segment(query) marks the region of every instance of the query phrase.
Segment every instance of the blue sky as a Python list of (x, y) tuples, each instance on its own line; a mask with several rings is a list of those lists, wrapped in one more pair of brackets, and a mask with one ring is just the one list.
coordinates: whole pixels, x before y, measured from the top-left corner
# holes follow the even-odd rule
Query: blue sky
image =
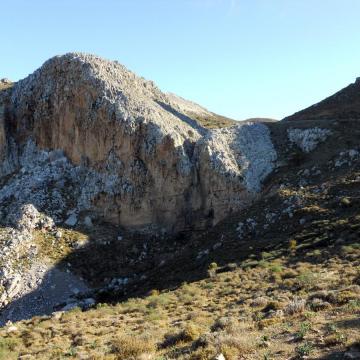
[(170, 91), (195, 101), (215, 112), (238, 119), (260, 116), (281, 118), (316, 102), (354, 81), (360, 74), (360, 1), (356, 0), (100, 0), (1, 0), (0, 42), (0, 76), (17, 80), (32, 72), (50, 57), (71, 51), (84, 51), (119, 61), (138, 74), (154, 81), (163, 91)]

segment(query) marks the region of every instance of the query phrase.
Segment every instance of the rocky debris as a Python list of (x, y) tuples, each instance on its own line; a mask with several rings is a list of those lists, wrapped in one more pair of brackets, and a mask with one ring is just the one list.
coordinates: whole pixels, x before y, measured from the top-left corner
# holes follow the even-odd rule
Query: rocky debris
[(31, 204), (26, 204), (21, 206), (17, 212), (13, 213), (8, 213), (7, 216), (9, 223), (15, 226), (20, 230), (29, 232), (36, 228), (40, 228), (48, 230), (54, 229), (55, 225), (52, 219), (46, 215), (40, 214), (36, 208)]
[[(0, 227), (0, 308), (3, 312), (0, 316), (0, 323), (3, 323), (7, 318), (14, 319), (20, 319), (26, 316), (35, 315), (39, 309), (45, 306), (49, 309), (58, 301), (53, 298), (41, 305), (37, 304), (36, 296), (32, 301), (32, 294), (43, 291), (46, 293), (48, 287), (57, 285), (53, 283), (47, 283), (49, 277), (55, 270), (51, 269), (52, 265), (43, 262), (39, 259), (37, 246), (34, 242), (34, 231), (35, 229), (56, 234), (56, 238), (61, 237), (61, 232), (57, 230), (52, 219), (40, 212), (31, 204), (24, 204), (18, 203), (19, 207), (13, 206), (9, 206), (10, 211), (6, 213), (5, 221), (12, 227)], [(69, 295), (66, 291), (61, 290), (59, 295), (60, 299), (66, 294)], [(22, 305), (23, 309), (19, 308), (18, 301), (27, 306)], [(64, 275), (69, 278), (71, 275)], [(20, 315), (13, 315), (18, 312)], [(35, 304), (30, 305), (31, 301)], [(47, 294), (42, 297), (46, 298)]]
[(8, 298), (12, 298), (19, 292), (21, 284), (20, 285), (21, 278), (19, 274), (14, 274), (6, 279), (3, 286), (7, 293)]
[[(360, 151), (355, 149), (351, 149), (346, 151), (341, 151), (338, 156), (334, 159), (333, 164), (335, 168), (338, 168), (344, 166), (349, 166), (353, 165), (354, 162), (359, 160), (360, 156)], [(332, 165), (332, 162), (329, 163)]]
[(25, 256), (27, 263), (32, 263), (36, 257), (37, 253), (37, 248), (33, 244), (32, 230), (38, 223), (39, 218), (37, 212), (33, 212), (31, 206), (26, 206), (23, 208), (25, 215), (19, 218), (19, 225), (14, 228), (8, 227), (0, 229), (0, 309), (19, 295), (26, 284), (27, 267), (22, 265), (22, 260)]
[(29, 269), (37, 260), (38, 249), (33, 242), (33, 230), (37, 228), (45, 231), (54, 230), (54, 224), (52, 220), (46, 216), (41, 214), (31, 205), (25, 205), (20, 208), (18, 212), (11, 217), (14, 227), (1, 228), (0, 235), (0, 309), (7, 305), (28, 291), (31, 291), (38, 286), (38, 280), (41, 275), (40, 269), (36, 267), (36, 274), (32, 274)]
[(305, 179), (316, 177), (321, 175), (322, 173), (321, 171), (318, 167), (314, 166), (312, 168), (308, 168), (301, 170), (298, 171), (297, 175), (301, 176), (300, 183), (299, 181), (299, 186), (301, 185), (305, 186), (307, 184)]
[(128, 277), (123, 277), (125, 278), (115, 278), (111, 280), (107, 286), (107, 290), (113, 290), (117, 291), (122, 288), (127, 286), (129, 283), (129, 281), (133, 281), (133, 279), (129, 279)]
[(247, 236), (254, 232), (256, 228), (257, 224), (257, 222), (252, 218), (248, 218), (243, 222), (239, 222), (237, 227), (236, 229), (238, 236), (239, 239), (241, 239), (245, 236)]
[(0, 270), (0, 309), (21, 295), (24, 289), (31, 289), (37, 285), (36, 281), (30, 281), (29, 277), (28, 266), (23, 265), (23, 259), (25, 258), (27, 264), (31, 264), (36, 260), (37, 254), (37, 248), (32, 243), (32, 234), (25, 230), (21, 231), (9, 228), (1, 229), (0, 240), (0, 253), (1, 257)]
[(300, 129), (296, 128), (292, 128), (287, 130), (288, 138), (290, 142), (295, 144), (303, 151), (307, 153), (311, 152), (317, 147), (319, 143), (323, 142), (330, 136), (332, 132), (328, 129), (321, 128), (315, 127), (317, 128)]
[(69, 299), (66, 304), (67, 305), (63, 306), (65, 304), (59, 304), (54, 306), (54, 308), (61, 307), (60, 312), (70, 311), (71, 310), (78, 307), (79, 308), (81, 308), (83, 310), (87, 310), (92, 307), (95, 306), (96, 302), (96, 300), (92, 298), (86, 298), (82, 300), (73, 299)]
[(345, 359), (360, 359), (360, 347), (359, 343), (356, 343), (348, 348), (346, 352), (344, 352), (343, 357)]
[[(305, 190), (302, 186), (298, 186), (290, 187), (290, 185), (281, 184), (278, 190), (281, 194), (284, 190), (286, 194), (276, 208), (265, 205), (261, 212), (256, 213), (249, 217), (237, 223), (234, 229), (240, 242), (247, 241), (251, 241), (252, 238), (268, 230), (277, 226), (281, 226), (282, 222), (295, 217), (308, 203), (308, 198), (306, 197), (306, 193), (309, 189)], [(326, 190), (313, 187), (310, 191), (319, 192), (325, 194)], [(303, 217), (298, 220), (300, 225), (304, 225), (307, 219)], [(288, 195), (288, 191), (292, 191), (292, 195)]]
[(303, 206), (303, 200), (300, 196), (296, 195), (293, 195), (284, 200), (283, 205), (285, 205), (285, 208), (282, 209), (282, 214), (284, 214), (288, 216), (290, 218), (292, 218), (294, 215), (295, 210)]
[(11, 303), (3, 309), (0, 315), (0, 325), (4, 325), (8, 319), (15, 321), (30, 318), (36, 315), (49, 315), (56, 309), (57, 303), (62, 302), (74, 303), (78, 306), (82, 305), (84, 309), (95, 305), (95, 300), (89, 298), (77, 301), (73, 299), (74, 293), (74, 289), (78, 289), (76, 296), (81, 296), (81, 293), (86, 293), (88, 289), (84, 282), (71, 273), (55, 268), (43, 263), (34, 262), (28, 270), (21, 275), (18, 275), (16, 284), (17, 288)]
[(209, 249), (205, 249), (205, 250), (200, 251), (197, 256), (196, 259), (198, 260), (209, 255), (210, 251)]

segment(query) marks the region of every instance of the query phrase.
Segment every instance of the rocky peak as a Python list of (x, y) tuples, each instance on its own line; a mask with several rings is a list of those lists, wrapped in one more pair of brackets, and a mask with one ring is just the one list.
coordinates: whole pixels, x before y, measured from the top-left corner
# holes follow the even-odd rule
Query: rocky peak
[[(41, 211), (47, 210), (56, 221), (65, 221), (69, 210), (79, 218), (84, 211), (91, 211), (96, 216), (128, 228), (143, 229), (165, 229), (172, 232), (191, 228), (195, 226), (202, 228), (214, 224), (231, 211), (247, 206), (261, 189), (262, 182), (273, 169), (277, 155), (272, 143), (267, 125), (250, 123), (219, 130), (207, 130), (192, 118), (191, 114), (205, 115), (212, 114), (200, 106), (171, 94), (164, 94), (151, 82), (137, 76), (118, 63), (105, 60), (96, 56), (82, 53), (69, 53), (49, 60), (31, 75), (15, 84), (11, 91), (1, 118), (3, 138), (0, 154), (3, 160), (0, 169), (1, 174), (18, 173), (0, 192), (0, 198), (4, 201), (23, 188), (15, 204), (9, 205), (11, 209), (25, 203), (32, 203)], [(25, 190), (28, 183), (38, 188), (38, 192)]]

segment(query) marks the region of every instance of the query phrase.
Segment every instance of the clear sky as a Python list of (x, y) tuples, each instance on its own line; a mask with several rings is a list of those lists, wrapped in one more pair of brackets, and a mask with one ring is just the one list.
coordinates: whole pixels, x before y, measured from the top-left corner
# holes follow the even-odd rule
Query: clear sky
[(117, 60), (138, 74), (154, 81), (163, 91), (170, 91), (197, 102), (215, 112), (238, 119), (243, 119), (256, 116), (281, 118), (316, 102), (353, 82), (360, 73), (360, 0), (0, 0), (1, 17), (0, 24), (0, 76), (17, 80), (32, 72), (50, 57), (71, 51), (82, 51), (96, 54), (109, 59)]

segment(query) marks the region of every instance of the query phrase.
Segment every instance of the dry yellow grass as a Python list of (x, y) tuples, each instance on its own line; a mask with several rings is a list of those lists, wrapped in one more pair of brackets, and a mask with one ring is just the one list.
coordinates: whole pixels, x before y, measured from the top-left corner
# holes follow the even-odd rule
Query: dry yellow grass
[[(305, 260), (288, 265), (285, 258), (270, 261), (266, 267), (260, 265), (247, 269), (238, 268), (229, 273), (217, 273), (212, 277), (181, 286), (177, 290), (165, 292), (153, 291), (148, 297), (132, 299), (116, 305), (101, 304), (94, 309), (82, 313), (78, 308), (59, 317), (39, 317), (17, 323), (15, 331), (8, 332), (8, 326), (0, 330), (2, 341), (0, 348), (3, 354), (16, 354), (31, 359), (85, 358), (92, 359), (210, 359), (222, 352), (227, 360), (242, 358), (251, 359), (273, 358), (286, 359), (301, 351), (309, 351), (314, 357), (325, 351), (318, 339), (322, 338), (329, 349), (343, 348), (357, 340), (358, 316), (360, 312), (360, 288), (357, 284), (359, 273), (351, 261), (335, 256), (331, 261), (315, 263)], [(296, 301), (301, 303), (301, 310), (291, 311), (285, 310)], [(273, 266), (281, 266), (278, 279), (274, 280)], [(312, 274), (320, 274), (322, 282), (320, 290), (318, 281), (313, 281)], [(356, 246), (352, 249), (360, 256), (360, 251)], [(290, 341), (293, 336), (300, 340)], [(320, 305), (328, 302), (327, 306)]]

